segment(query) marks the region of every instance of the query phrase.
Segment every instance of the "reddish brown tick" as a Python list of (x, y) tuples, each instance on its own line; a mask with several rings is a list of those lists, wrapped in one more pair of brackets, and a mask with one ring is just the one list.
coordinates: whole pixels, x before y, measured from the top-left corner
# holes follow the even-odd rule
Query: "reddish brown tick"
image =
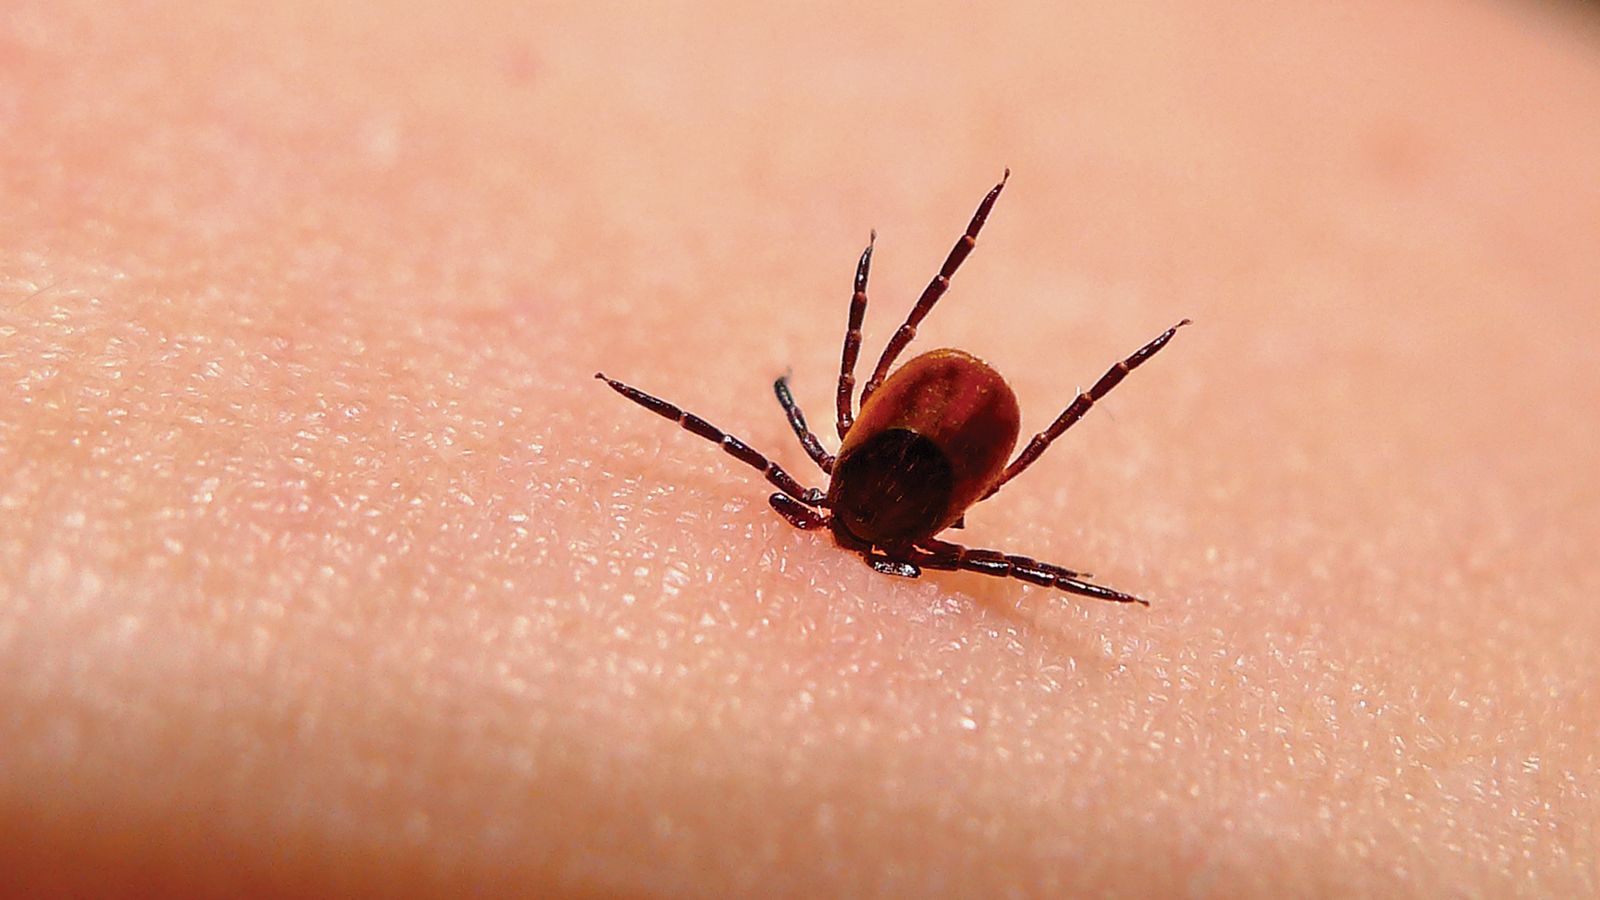
[(1026, 581), (1100, 599), (1149, 605), (1146, 600), (1088, 581), (1089, 575), (1021, 556), (961, 546), (934, 537), (949, 527), (962, 527), (967, 509), (992, 495), (1027, 467), (1128, 374), (1161, 350), (1188, 319), (1184, 319), (1110, 369), (1007, 465), (1019, 435), (1020, 411), (1013, 392), (994, 368), (964, 351), (941, 348), (916, 357), (890, 375), (889, 369), (916, 334), (918, 326), (948, 288), (950, 279), (976, 245), (976, 239), (1010, 174), (988, 193), (934, 279), (888, 343), (861, 392), (859, 415), (854, 414), (855, 373), (867, 300), (866, 289), (875, 235), (859, 259), (844, 342), (837, 396), (837, 428), (842, 444), (837, 455), (829, 454), (807, 424), (783, 376), (774, 383), (775, 392), (802, 447), (830, 479), (827, 491), (802, 487), (792, 476), (747, 444), (677, 406), (601, 374), (595, 375), (624, 397), (710, 441), (762, 473), (780, 491), (769, 498), (770, 505), (793, 526), (807, 530), (830, 528), (839, 546), (859, 554), (880, 573), (917, 578), (923, 569), (964, 570)]

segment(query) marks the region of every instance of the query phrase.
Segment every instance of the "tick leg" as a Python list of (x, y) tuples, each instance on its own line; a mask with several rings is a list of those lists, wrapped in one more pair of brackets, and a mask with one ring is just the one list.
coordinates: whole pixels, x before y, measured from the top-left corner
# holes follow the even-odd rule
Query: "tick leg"
[(996, 482), (981, 499), (987, 499), (1037, 460), (1051, 444), (1080, 419), (1095, 403), (1106, 395), (1134, 369), (1141, 365), (1163, 348), (1181, 327), (1190, 324), (1190, 320), (1185, 318), (1127, 358), (1117, 363), (1102, 376), (1089, 391), (1080, 394), (1046, 430), (1034, 436), (1022, 452), (1009, 464)]
[(784, 410), (791, 426), (805, 451), (826, 474), (832, 475), (835, 457), (827, 452), (813, 432), (809, 429), (802, 412), (793, 397), (788, 385), (788, 378), (786, 374), (775, 381), (774, 388), (778, 401)]
[(905, 321), (894, 334), (886, 346), (871, 377), (863, 388), (860, 401), (863, 407), (886, 377), (891, 366), (917, 333), (917, 327), (947, 290), (951, 278), (976, 245), (976, 240), (996, 200), (1009, 178), (1009, 169), (1005, 169), (1003, 180), (991, 190), (982, 202), (970, 222), (965, 232), (952, 249), (940, 270), (927, 287)]
[(793, 526), (802, 530), (816, 530), (827, 526), (828, 522), (826, 518), (810, 509), (789, 495), (782, 493), (769, 496), (769, 503), (775, 511)]
[(840, 375), (837, 394), (837, 432), (842, 441), (853, 424), (853, 409), (855, 378), (855, 370), (862, 340), (862, 327), (868, 300), (866, 290), (872, 254), (876, 236), (874, 230), (870, 236), (868, 246), (860, 257), (854, 283), (854, 288), (843, 346)]
[(783, 469), (737, 438), (727, 434), (699, 417), (661, 399), (618, 381), (609, 378), (602, 373), (596, 373), (596, 378), (605, 382), (619, 394), (645, 408), (679, 424), (687, 431), (718, 444), (730, 455), (763, 473), (767, 480), (785, 494), (806, 505), (815, 506), (820, 504), (825, 496), (819, 489), (803, 487)]
[(910, 556), (914, 563), (925, 568), (945, 570), (965, 570), (998, 577), (1008, 577), (1047, 587), (1052, 587), (1085, 596), (1111, 601), (1149, 605), (1148, 601), (1086, 580), (1089, 575), (1022, 556), (1005, 554), (992, 550), (972, 549), (936, 539), (929, 539), (916, 546)]

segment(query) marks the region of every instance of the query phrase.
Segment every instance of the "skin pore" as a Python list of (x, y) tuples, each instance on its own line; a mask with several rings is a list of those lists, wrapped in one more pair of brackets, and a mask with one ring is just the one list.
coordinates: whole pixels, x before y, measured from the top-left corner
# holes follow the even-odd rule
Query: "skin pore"
[[(1040, 896), (1579, 896), (1597, 891), (1600, 466), (1596, 357), (1600, 34), (1585, 11), (1446, 2), (1319, 11), (1267, 3), (904, 11), (850, 6), (663, 9), (475, 5), (127, 6), (85, 2), (21, 5), (0, 27), (0, 869), (26, 895)], [(949, 538), (1084, 570), (1153, 606), (1101, 603), (968, 572), (896, 580), (773, 514), (756, 473), (596, 383), (596, 369), (684, 406), (823, 488), (771, 395), (782, 372), (830, 450), (838, 356), (856, 258), (878, 229), (862, 358), (873, 359), (1005, 165), (1014, 173), (975, 251), (907, 354), (957, 346), (1003, 372), (1020, 399), (1025, 440), (1112, 364), (1184, 316), (1195, 321)]]

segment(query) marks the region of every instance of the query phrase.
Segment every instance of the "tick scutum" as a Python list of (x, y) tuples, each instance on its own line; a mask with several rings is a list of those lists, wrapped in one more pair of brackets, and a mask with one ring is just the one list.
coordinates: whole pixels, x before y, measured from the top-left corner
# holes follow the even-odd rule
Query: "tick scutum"
[(828, 499), (836, 524), (861, 541), (880, 546), (920, 540), (938, 529), (940, 521), (948, 512), (955, 483), (953, 465), (938, 445), (924, 435), (905, 429), (889, 429), (876, 433), (837, 461)]

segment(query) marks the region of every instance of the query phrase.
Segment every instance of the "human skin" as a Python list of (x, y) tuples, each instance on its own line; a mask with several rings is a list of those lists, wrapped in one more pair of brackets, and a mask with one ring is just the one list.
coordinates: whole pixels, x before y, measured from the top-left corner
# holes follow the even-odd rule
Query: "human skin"
[[(284, 6), (52, 4), (15, 5), (0, 22), (0, 865), (0, 894), (459, 896), (1581, 896), (1595, 893), (1600, 780), (1600, 479), (1600, 253), (1600, 36), (1581, 13), (1439, 2), (1316, 10), (1265, 3), (920, 11), (860, 7), (636, 9), (318, 5)], [(797, 396), (826, 440), (851, 274), (870, 228), (879, 230), (864, 356), (869, 363), (1005, 165), (1014, 173), (974, 254), (912, 348), (971, 350), (1011, 379), (1030, 435), (1111, 364), (1186, 315), (1195, 322), (951, 537), (1087, 570), (1152, 606), (1108, 604), (969, 573), (894, 579), (771, 513), (760, 476), (593, 381), (597, 369), (683, 404), (821, 486), (772, 401), (771, 380), (792, 366)]]

